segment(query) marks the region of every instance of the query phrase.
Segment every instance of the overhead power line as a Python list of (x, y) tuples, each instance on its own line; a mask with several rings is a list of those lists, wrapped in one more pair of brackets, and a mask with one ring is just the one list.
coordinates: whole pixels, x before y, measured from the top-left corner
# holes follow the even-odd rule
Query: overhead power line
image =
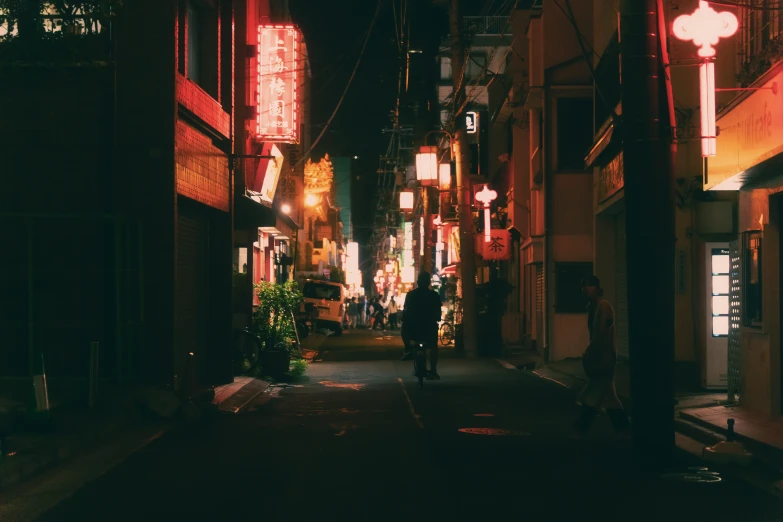
[(378, 2), (375, 13), (372, 19), (360, 54), (345, 89), (340, 98), (332, 114), (319, 135), (311, 145), (308, 151), (303, 154), (296, 164), (290, 168), (293, 170), (306, 160), (325, 134), (340, 108), (353, 81), (365, 51), (382, 6), (384, 0), (378, 0)]

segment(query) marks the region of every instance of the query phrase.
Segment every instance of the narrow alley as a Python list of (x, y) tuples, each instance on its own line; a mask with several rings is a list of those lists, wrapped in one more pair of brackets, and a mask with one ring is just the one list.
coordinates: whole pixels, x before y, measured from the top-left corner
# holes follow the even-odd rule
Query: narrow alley
[[(89, 520), (280, 520), (393, 520), (419, 515), (434, 520), (471, 520), (500, 516), (524, 517), (528, 520), (646, 520), (775, 521), (772, 501), (746, 485), (725, 478), (720, 483), (690, 484), (647, 475), (632, 466), (629, 446), (613, 441), (609, 422), (601, 418), (590, 441), (572, 441), (567, 438), (571, 421), (577, 414), (572, 392), (526, 372), (510, 370), (491, 359), (471, 361), (454, 357), (442, 349), (441, 380), (418, 389), (409, 363), (399, 361), (399, 338), (396, 334), (353, 330), (325, 342), (322, 361), (311, 364), (304, 383), (276, 389), (250, 413), (211, 419), (195, 429), (175, 431), (155, 441), (45, 514), (40, 521)], [(38, 503), (40, 494), (12, 499), (17, 505)], [(685, 460), (674, 472), (685, 472), (692, 463)]]

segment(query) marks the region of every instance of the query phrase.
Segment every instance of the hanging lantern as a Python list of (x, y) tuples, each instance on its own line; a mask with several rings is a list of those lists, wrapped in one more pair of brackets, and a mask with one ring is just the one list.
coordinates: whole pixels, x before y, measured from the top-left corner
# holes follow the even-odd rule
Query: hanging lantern
[(439, 187), (441, 191), (449, 191), (451, 188), (451, 163), (443, 163), (439, 165)]
[(405, 190), (400, 192), (400, 209), (404, 211), (412, 211), (414, 207), (414, 195), (413, 191)]
[(438, 175), (437, 146), (422, 146), (419, 153), (416, 156), (416, 160), (417, 180), (424, 186), (428, 186), (437, 185), (438, 179)]

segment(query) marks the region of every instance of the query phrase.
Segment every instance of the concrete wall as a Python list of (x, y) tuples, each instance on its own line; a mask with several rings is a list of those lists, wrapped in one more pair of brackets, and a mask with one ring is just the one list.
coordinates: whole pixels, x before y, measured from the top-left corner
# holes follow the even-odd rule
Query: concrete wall
[(762, 273), (763, 295), (762, 314), (763, 324), (761, 328), (743, 327), (741, 333), (741, 362), (740, 377), (741, 381), (740, 400), (741, 404), (751, 409), (770, 415), (781, 415), (781, 349), (780, 314), (781, 308), (780, 285), (780, 241), (781, 219), (779, 203), (783, 186), (773, 186), (751, 190), (740, 191), (739, 213), (739, 232), (763, 229), (762, 260)]
[[(571, 145), (557, 142), (558, 130), (557, 98), (592, 97), (592, 80), (588, 68), (581, 59), (582, 54), (573, 26), (553, 1), (544, 1), (543, 20), (543, 57), (547, 90), (544, 106), (545, 189), (548, 193), (545, 204), (549, 207), (545, 217), (547, 236), (547, 303), (545, 311), (549, 316), (547, 335), (548, 359), (553, 361), (580, 356), (589, 342), (585, 313), (556, 313), (556, 263), (593, 261), (593, 219), (592, 176), (589, 170), (565, 171), (557, 166), (557, 148)], [(592, 2), (572, 3), (579, 28), (588, 40), (593, 36)], [(574, 64), (566, 65), (570, 60), (574, 60)]]

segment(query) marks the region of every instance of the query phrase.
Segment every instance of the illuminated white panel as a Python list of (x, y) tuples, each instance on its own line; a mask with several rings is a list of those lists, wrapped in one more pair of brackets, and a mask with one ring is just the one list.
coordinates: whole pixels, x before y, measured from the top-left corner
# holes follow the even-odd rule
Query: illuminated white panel
[(728, 316), (729, 312), (729, 296), (723, 295), (719, 296), (712, 296), (712, 312), (714, 316), (724, 315)]
[(729, 332), (729, 316), (715, 316), (713, 319), (713, 336), (727, 336)]
[(729, 295), (729, 275), (720, 275), (718, 276), (713, 276), (712, 281), (712, 294), (715, 295)]
[(730, 259), (728, 255), (712, 255), (712, 274), (730, 274)]

